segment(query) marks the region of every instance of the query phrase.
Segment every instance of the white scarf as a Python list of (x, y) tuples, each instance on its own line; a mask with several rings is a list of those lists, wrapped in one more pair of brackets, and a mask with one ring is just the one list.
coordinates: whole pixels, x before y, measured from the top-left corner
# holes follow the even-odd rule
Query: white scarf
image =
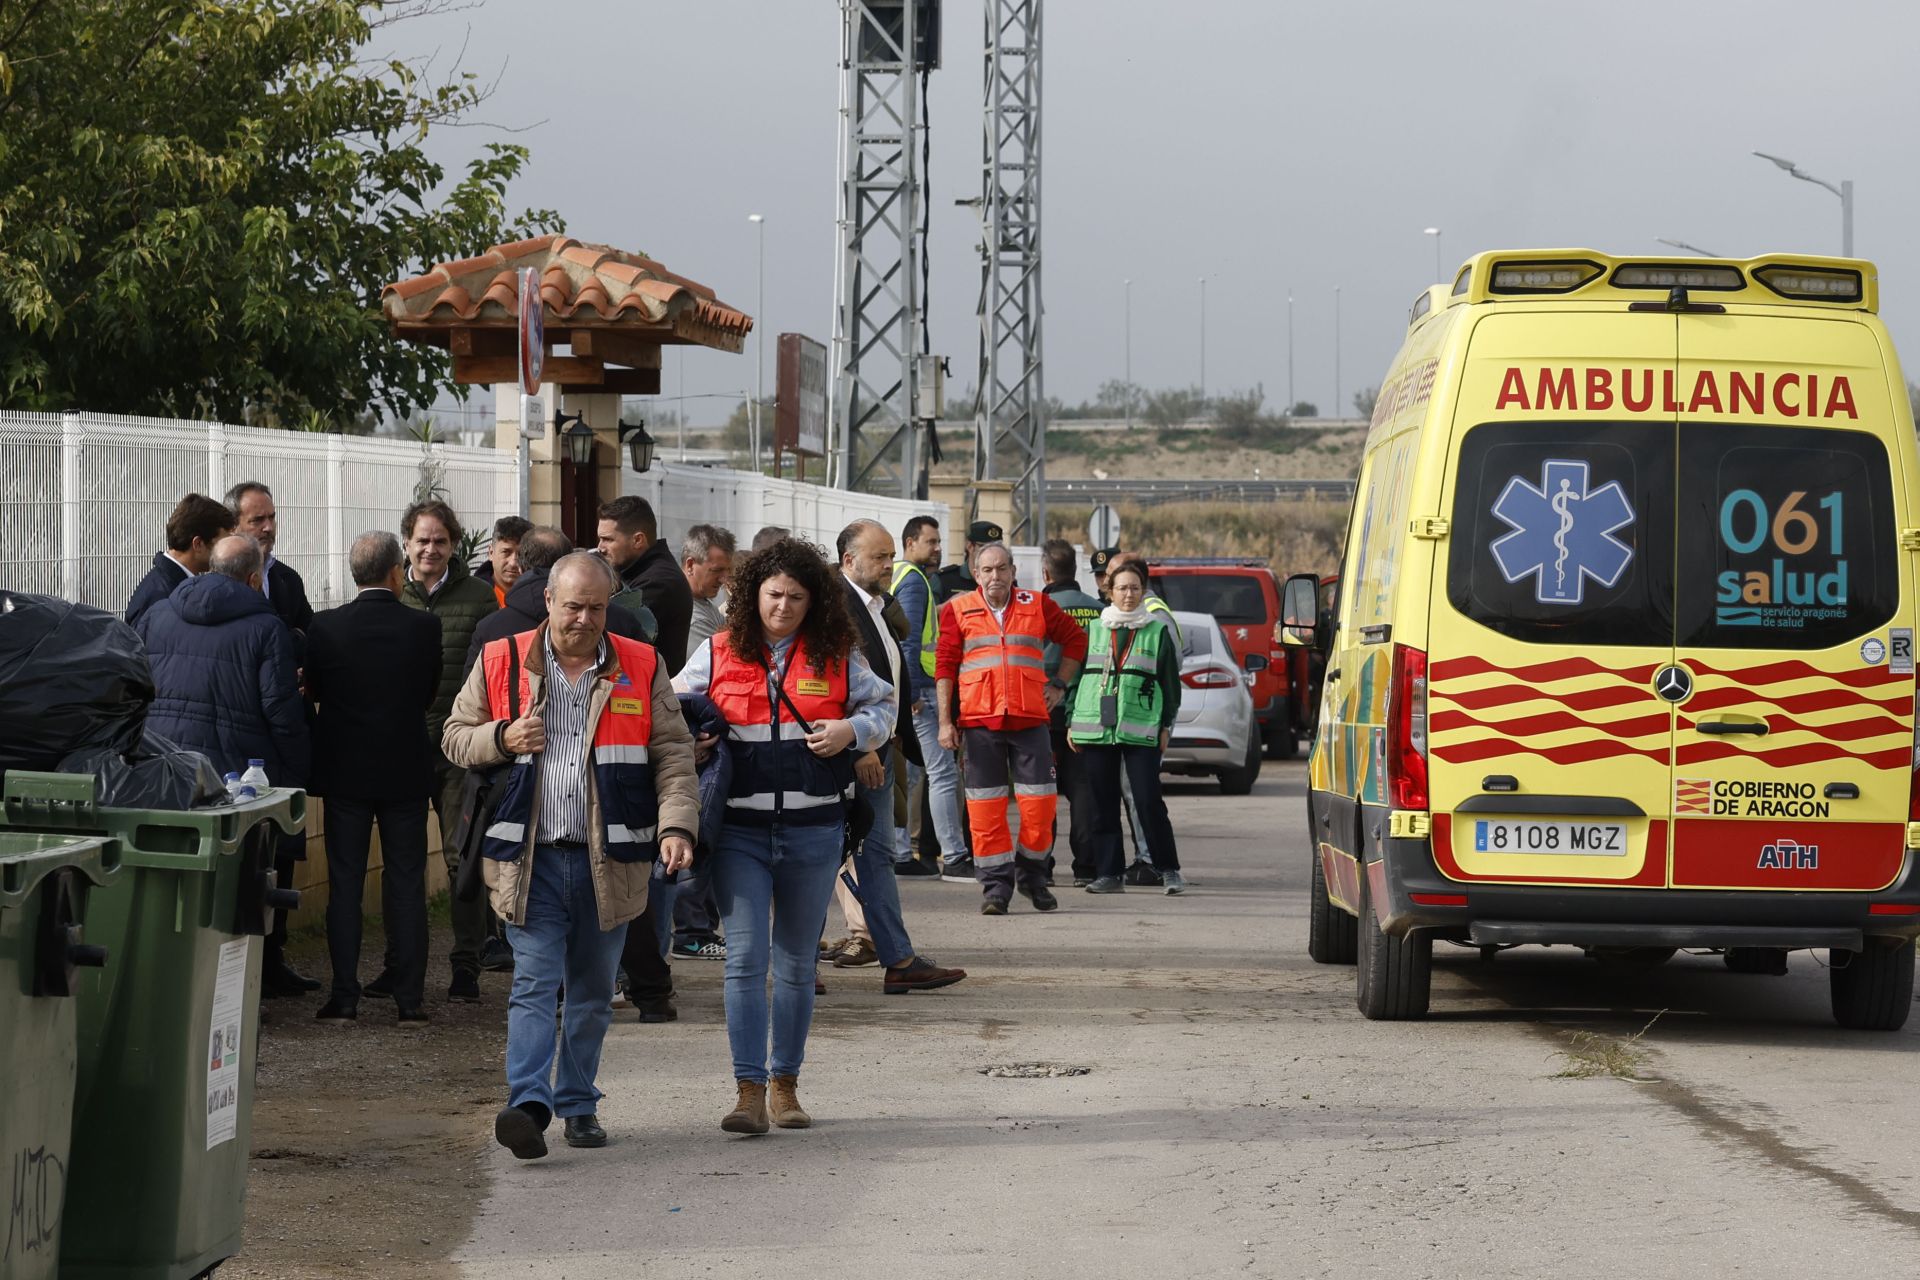
[(1150, 613), (1144, 604), (1133, 611), (1123, 611), (1117, 605), (1109, 604), (1103, 609), (1100, 620), (1109, 630), (1128, 629), (1141, 629), (1153, 620)]

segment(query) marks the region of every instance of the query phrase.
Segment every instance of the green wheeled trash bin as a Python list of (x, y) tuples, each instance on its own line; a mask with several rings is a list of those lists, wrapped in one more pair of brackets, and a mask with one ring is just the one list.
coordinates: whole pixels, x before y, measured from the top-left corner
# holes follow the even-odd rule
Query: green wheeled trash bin
[(60, 1273), (61, 1223), (67, 1205), (76, 1059), (76, 970), (105, 962), (105, 950), (83, 940), (88, 906), (94, 887), (108, 883), (118, 865), (119, 843), (105, 839), (0, 832), (0, 1064), (0, 1162), (6, 1224), (0, 1238), (0, 1275), (12, 1280), (53, 1280)]
[(298, 894), (275, 883), (274, 854), (280, 832), (298, 832), (304, 825), (305, 794), (277, 788), (248, 803), (182, 811), (118, 809), (95, 805), (93, 777), (12, 771), (6, 775), (0, 821), (6, 830), (105, 836), (119, 841), (120, 871), (89, 901), (88, 940), (108, 948), (114, 963), (83, 975), (78, 985), (78, 1043), (73, 1132), (59, 1270), (63, 1280), (187, 1280), (207, 1273), (241, 1248), (258, 1026), (261, 943), (276, 910), (297, 906)]

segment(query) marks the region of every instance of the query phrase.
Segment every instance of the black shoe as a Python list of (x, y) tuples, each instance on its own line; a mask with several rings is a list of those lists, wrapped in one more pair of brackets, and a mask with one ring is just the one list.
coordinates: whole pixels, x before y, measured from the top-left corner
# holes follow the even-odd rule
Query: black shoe
[(941, 873), (940, 869), (915, 857), (904, 862), (895, 860), (892, 867), (897, 877), (926, 877), (939, 878)]
[(542, 1158), (549, 1153), (543, 1132), (545, 1125), (528, 1107), (506, 1106), (496, 1115), (495, 1139), (518, 1159), (527, 1160)]
[(430, 1022), (430, 1016), (423, 1007), (412, 1005), (400, 1005), (397, 1010), (397, 1021), (402, 1024), (421, 1024)]
[(279, 998), (299, 996), (319, 991), (323, 985), (320, 981), (304, 976), (282, 962), (276, 966), (263, 969), (261, 980), (263, 998)]
[(1007, 903), (994, 899), (984, 899), (981, 905), (980, 912), (983, 916), (1005, 916), (1007, 912)]
[(495, 936), (489, 938), (482, 946), (479, 958), (479, 966), (482, 971), (491, 972), (510, 972), (514, 967), (514, 956), (510, 945), (502, 938)]
[(316, 1012), (316, 1021), (332, 1023), (354, 1022), (357, 1018), (357, 1005), (353, 1002), (336, 997), (330, 999)]
[(1045, 884), (1036, 882), (1029, 887), (1020, 890), (1023, 896), (1028, 897), (1038, 912), (1050, 912), (1056, 910), (1059, 905), (1058, 900)]
[(974, 860), (969, 856), (953, 862), (943, 864), (941, 871), (941, 879), (946, 882), (969, 884), (977, 884), (977, 879)]
[(448, 1001), (477, 1002), (481, 999), (477, 973), (466, 970), (455, 970), (448, 989)]
[(362, 994), (371, 997), (391, 997), (394, 992), (394, 981), (391, 971), (383, 968), (380, 974), (373, 980), (362, 987)]
[(1162, 877), (1153, 867), (1143, 862), (1136, 861), (1127, 867), (1122, 877), (1125, 884), (1140, 886), (1160, 886)]
[(1086, 892), (1094, 894), (1115, 894), (1124, 893), (1125, 889), (1122, 879), (1116, 876), (1102, 876), (1094, 879), (1085, 886)]
[(678, 1020), (678, 1012), (670, 997), (661, 999), (633, 1002), (638, 1012), (638, 1021), (642, 1023), (664, 1023)]
[(564, 1139), (568, 1146), (579, 1148), (600, 1148), (607, 1145), (607, 1135), (593, 1114), (583, 1116), (567, 1117), (564, 1121)]

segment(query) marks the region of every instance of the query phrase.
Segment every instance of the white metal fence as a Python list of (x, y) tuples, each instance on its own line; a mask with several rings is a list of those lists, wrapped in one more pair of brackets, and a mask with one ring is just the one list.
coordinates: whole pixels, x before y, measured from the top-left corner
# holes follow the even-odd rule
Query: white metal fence
[[(342, 603), (352, 595), (346, 555), (354, 537), (370, 528), (398, 531), (399, 515), (412, 500), (426, 450), (420, 443), (242, 427), (215, 423), (102, 415), (0, 412), (0, 588), (55, 595), (119, 612), (163, 545), (165, 520), (180, 497), (195, 490), (218, 499), (237, 481), (256, 480), (272, 489), (279, 518), (275, 554), (302, 574), (316, 609)], [(734, 531), (743, 549), (762, 526), (779, 524), (832, 550), (838, 531), (859, 516), (880, 520), (896, 535), (913, 514), (933, 515), (949, 535), (947, 504), (914, 502), (707, 467), (658, 463), (644, 476), (623, 470), (626, 492), (646, 497), (660, 516), (662, 534), (675, 549), (689, 526), (711, 522)], [(431, 451), (446, 498), (469, 527), (484, 531), (494, 519), (517, 509), (515, 455), (489, 448), (437, 445)]]
[[(761, 527), (780, 526), (823, 547), (831, 561), (838, 532), (858, 517), (878, 520), (898, 539), (905, 522), (914, 515), (930, 515), (939, 521), (944, 535), (950, 535), (948, 504), (891, 498), (723, 469), (656, 462), (646, 474), (623, 471), (626, 493), (647, 498), (659, 518), (662, 535), (675, 550), (688, 527), (702, 523), (716, 524), (734, 532), (742, 551)], [(949, 536), (948, 545), (959, 545)]]
[[(398, 530), (399, 515), (412, 500), (426, 449), (419, 443), (241, 427), (215, 423), (74, 413), (39, 414), (0, 412), (0, 587), (48, 594), (120, 611), (164, 542), (164, 522), (179, 498), (195, 490), (220, 500), (232, 483), (255, 479), (272, 489), (279, 518), (275, 554), (302, 574), (315, 607), (341, 603), (351, 595), (346, 553), (355, 535), (370, 529)], [(468, 523), (481, 528), (512, 510), (516, 495), (513, 457), (490, 449), (436, 444), (431, 451), (446, 498)]]

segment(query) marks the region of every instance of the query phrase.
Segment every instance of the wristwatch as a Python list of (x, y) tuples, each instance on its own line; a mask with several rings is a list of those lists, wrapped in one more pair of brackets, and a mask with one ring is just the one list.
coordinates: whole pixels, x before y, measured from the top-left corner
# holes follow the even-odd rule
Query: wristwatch
[(1063, 693), (1067, 691), (1068, 687), (1066, 683), (1057, 677), (1047, 679), (1047, 686)]

